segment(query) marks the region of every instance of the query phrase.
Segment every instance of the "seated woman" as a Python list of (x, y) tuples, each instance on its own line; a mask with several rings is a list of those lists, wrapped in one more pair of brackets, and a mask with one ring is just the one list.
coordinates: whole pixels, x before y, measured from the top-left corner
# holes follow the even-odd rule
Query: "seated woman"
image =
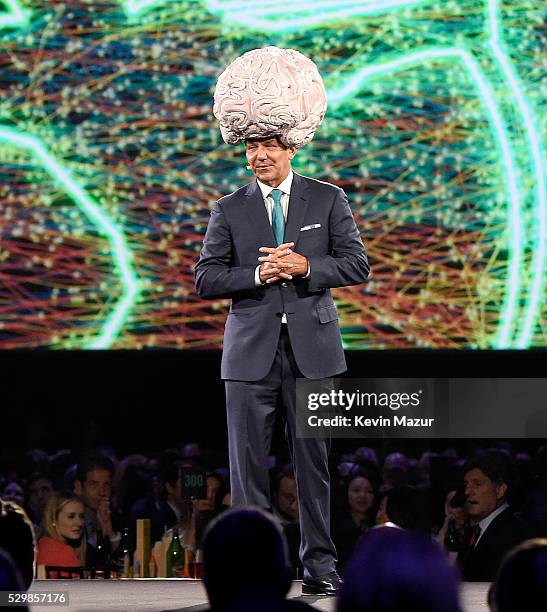
[[(44, 527), (46, 535), (42, 537), (38, 543), (36, 565), (71, 567), (79, 567), (85, 565), (86, 550), (85, 521), (85, 509), (83, 501), (77, 496), (67, 491), (60, 491), (51, 496), (47, 503), (44, 518)], [(70, 577), (71, 573), (57, 572), (57, 574), (49, 577), (65, 578)]]
[(340, 507), (335, 510), (332, 523), (332, 536), (338, 555), (339, 569), (343, 570), (362, 534), (367, 531), (374, 525), (377, 508), (378, 491), (379, 483), (378, 474), (372, 469), (359, 465), (355, 465), (343, 480), (341, 492)]

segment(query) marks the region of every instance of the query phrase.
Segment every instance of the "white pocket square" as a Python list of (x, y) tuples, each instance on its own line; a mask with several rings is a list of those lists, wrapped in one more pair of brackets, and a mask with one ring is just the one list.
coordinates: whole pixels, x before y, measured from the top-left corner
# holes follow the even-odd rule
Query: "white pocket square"
[(317, 223), (319, 224), (313, 224), (305, 226), (300, 229), (300, 232), (306, 231), (319, 228), (321, 227), (321, 224)]

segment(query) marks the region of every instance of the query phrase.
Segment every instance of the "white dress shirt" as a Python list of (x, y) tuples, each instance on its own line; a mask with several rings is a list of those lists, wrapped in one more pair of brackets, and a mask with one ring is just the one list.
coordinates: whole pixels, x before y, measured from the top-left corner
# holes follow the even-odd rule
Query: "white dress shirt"
[[(281, 202), (285, 222), (286, 224), (287, 218), (290, 194), (293, 180), (294, 173), (291, 169), (287, 176), (280, 184), (277, 188), (282, 191)], [(270, 195), (274, 188), (263, 183), (257, 179), (257, 183), (261, 191), (269, 218), (270, 224), (272, 223), (272, 219), (274, 204), (273, 197)]]
[[(291, 169), (286, 177), (276, 189), (282, 190), (281, 202), (285, 223), (287, 222), (288, 210), (291, 189), (294, 173)], [(274, 206), (274, 201), (272, 196), (270, 195), (274, 188), (263, 183), (257, 179), (257, 183), (262, 193), (270, 224), (272, 224), (272, 218)], [(258, 286), (263, 284), (260, 278), (260, 265), (258, 265), (255, 271), (255, 285)], [(308, 262), (308, 270), (304, 278), (309, 278), (311, 272)], [(282, 314), (282, 323), (287, 323), (286, 314)]]
[[(293, 177), (293, 172), (291, 169), (284, 181), (276, 188), (282, 190), (281, 202), (285, 223), (286, 224), (288, 212), (288, 208)], [(274, 188), (266, 185), (257, 179), (257, 183), (261, 191), (268, 216), (270, 224), (271, 226), (274, 204), (273, 197), (270, 195)], [(260, 278), (260, 264), (255, 270), (255, 285), (259, 286), (263, 284)], [(286, 318), (283, 314), (283, 322), (286, 322)]]

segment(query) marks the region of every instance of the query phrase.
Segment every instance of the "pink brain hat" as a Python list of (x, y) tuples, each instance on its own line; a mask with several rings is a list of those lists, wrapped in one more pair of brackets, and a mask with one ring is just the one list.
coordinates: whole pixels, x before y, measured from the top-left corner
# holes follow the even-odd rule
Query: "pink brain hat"
[(232, 62), (220, 76), (215, 89), (213, 113), (219, 122), (222, 136), (226, 144), (236, 144), (248, 138), (260, 138), (277, 135), (285, 146), (301, 148), (311, 141), (326, 112), (327, 100), (323, 82), (314, 62), (296, 50), (271, 46), (247, 52)]

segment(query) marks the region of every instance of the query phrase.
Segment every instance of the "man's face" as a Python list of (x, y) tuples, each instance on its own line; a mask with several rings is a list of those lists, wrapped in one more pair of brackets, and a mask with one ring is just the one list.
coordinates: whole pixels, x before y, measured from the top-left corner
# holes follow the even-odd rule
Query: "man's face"
[(219, 479), (213, 475), (207, 477), (207, 500), (198, 500), (194, 503), (196, 507), (199, 511), (214, 510), (215, 506), (215, 498), (221, 486), (221, 483)]
[(296, 153), (296, 148), (286, 148), (275, 138), (270, 138), (261, 140), (251, 139), (246, 141), (246, 153), (247, 159), (255, 176), (263, 183), (272, 187), (277, 187), (287, 176), (291, 167), (291, 161)]
[(286, 476), (281, 479), (279, 490), (276, 497), (277, 507), (281, 515), (287, 519), (294, 522), (298, 521), (299, 515), (299, 510), (297, 492), (297, 488), (295, 479)]
[(474, 468), (465, 474), (464, 480), (465, 486), (466, 503), (469, 515), (474, 521), (478, 522), (487, 516), (502, 504), (507, 490), (507, 485), (504, 483), (497, 483), (493, 481), (480, 469)]
[(82, 482), (75, 480), (75, 492), (82, 497), (86, 505), (96, 511), (102, 501), (110, 499), (112, 490), (112, 478), (110, 472), (104, 469), (94, 469), (86, 473), (86, 479)]

